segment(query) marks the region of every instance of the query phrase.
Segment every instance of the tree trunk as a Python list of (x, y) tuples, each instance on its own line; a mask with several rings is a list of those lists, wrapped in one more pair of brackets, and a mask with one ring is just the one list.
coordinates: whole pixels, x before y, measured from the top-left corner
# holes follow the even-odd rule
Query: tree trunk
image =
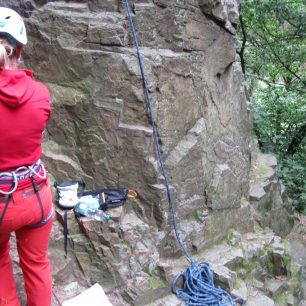
[(298, 130), (295, 134), (290, 143), (287, 149), (287, 152), (289, 155), (293, 155), (297, 151), (299, 146), (303, 140), (306, 135), (306, 121)]

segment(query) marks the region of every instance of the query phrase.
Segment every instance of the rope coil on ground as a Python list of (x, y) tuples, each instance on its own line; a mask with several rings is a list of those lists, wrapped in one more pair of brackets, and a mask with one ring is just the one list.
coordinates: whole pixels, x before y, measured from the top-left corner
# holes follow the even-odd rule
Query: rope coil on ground
[[(169, 208), (171, 215), (176, 238), (183, 252), (191, 265), (188, 269), (180, 273), (174, 278), (172, 286), (172, 292), (186, 302), (186, 306), (235, 306), (236, 301), (242, 304), (244, 303), (239, 298), (233, 299), (229, 293), (221, 288), (214, 287), (214, 280), (212, 271), (209, 264), (205, 262), (198, 264), (195, 261), (188, 252), (186, 247), (181, 239), (178, 231), (176, 217), (168, 178), (163, 161), (156, 126), (154, 120), (151, 101), (148, 88), (137, 37), (131, 14), (130, 6), (128, 0), (125, 0), (125, 4), (127, 11), (131, 29), (136, 47), (138, 60), (140, 68), (145, 93), (149, 111), (149, 115), (153, 130), (153, 135), (159, 162), (166, 186)], [(178, 287), (181, 278), (183, 281), (183, 286)]]
[[(244, 304), (240, 298), (232, 299), (231, 295), (226, 291), (221, 288), (214, 287), (214, 280), (213, 273), (208, 262), (204, 262), (197, 265), (194, 261), (191, 266), (187, 270), (183, 271), (176, 276), (173, 281), (172, 288), (172, 292), (180, 298), (185, 301), (187, 306), (212, 306), (216, 305), (221, 306), (235, 306), (237, 302)], [(183, 286), (178, 287), (181, 279), (183, 280)]]

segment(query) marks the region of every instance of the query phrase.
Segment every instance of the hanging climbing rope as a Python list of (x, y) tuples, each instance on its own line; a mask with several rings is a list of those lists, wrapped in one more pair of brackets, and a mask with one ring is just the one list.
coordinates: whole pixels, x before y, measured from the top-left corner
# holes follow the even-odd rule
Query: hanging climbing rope
[[(210, 267), (209, 263), (205, 262), (198, 264), (196, 262), (190, 255), (185, 245), (181, 239), (178, 230), (177, 221), (168, 177), (165, 169), (160, 147), (157, 129), (154, 120), (151, 100), (148, 88), (143, 64), (137, 37), (128, 0), (125, 0), (125, 4), (127, 11), (131, 29), (136, 47), (138, 60), (140, 68), (148, 109), (150, 121), (153, 129), (153, 136), (156, 148), (159, 163), (165, 182), (170, 213), (171, 213), (174, 230), (177, 240), (184, 254), (191, 265), (188, 269), (178, 274), (174, 279), (172, 285), (172, 292), (186, 302), (186, 306), (235, 306), (236, 301), (243, 305), (240, 298), (234, 299), (231, 296), (228, 292), (220, 288), (215, 287), (214, 284), (213, 273)], [(183, 286), (178, 288), (178, 283), (181, 278), (183, 281)]]

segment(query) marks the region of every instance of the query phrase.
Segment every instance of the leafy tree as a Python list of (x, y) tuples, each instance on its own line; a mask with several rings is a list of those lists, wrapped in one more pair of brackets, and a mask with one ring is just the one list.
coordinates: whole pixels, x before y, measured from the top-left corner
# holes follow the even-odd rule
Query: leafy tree
[(272, 152), (278, 156), (281, 176), (297, 209), (306, 213), (306, 180), (305, 176), (306, 168), (306, 137), (305, 66), (305, 3), (301, 0), (244, 0), (241, 8), (240, 25), (238, 33), (240, 39), (237, 52), (240, 58), (243, 71), (247, 80), (249, 97), (253, 103), (254, 111), (254, 131), (259, 141), (261, 149), (265, 152)]

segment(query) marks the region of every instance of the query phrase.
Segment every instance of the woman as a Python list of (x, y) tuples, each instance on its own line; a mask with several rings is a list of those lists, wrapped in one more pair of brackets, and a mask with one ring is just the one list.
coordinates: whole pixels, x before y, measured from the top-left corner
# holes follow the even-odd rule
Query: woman
[(23, 47), (27, 42), (26, 30), (22, 18), (13, 10), (6, 8), (0, 7), (0, 305), (15, 306), (20, 305), (17, 294), (13, 275), (9, 241), (12, 232), (16, 232), (17, 248), (24, 279), (28, 306), (51, 306), (52, 281), (47, 251), (54, 213), (50, 188), (47, 181), (47, 175), (44, 167), (40, 160), (42, 149), (41, 145), (42, 135), (51, 112), (49, 91), (43, 84), (32, 80), (32, 71), (18, 69), (18, 63), (20, 59)]

